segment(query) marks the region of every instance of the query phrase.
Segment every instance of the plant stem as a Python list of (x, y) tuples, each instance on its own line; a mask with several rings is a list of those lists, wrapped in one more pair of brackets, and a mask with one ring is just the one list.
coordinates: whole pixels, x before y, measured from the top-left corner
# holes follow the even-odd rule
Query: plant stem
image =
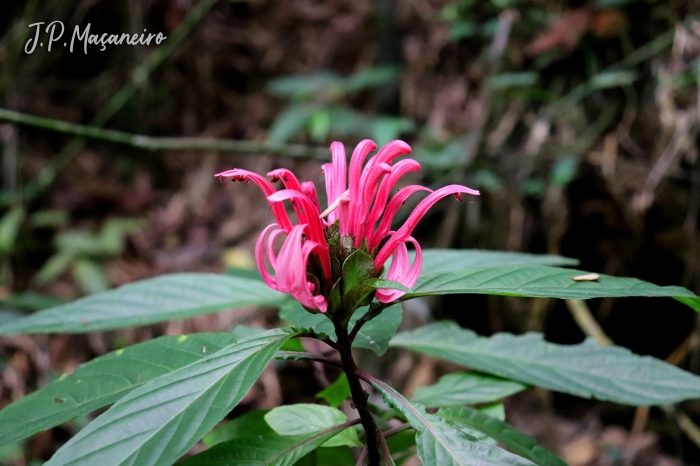
[(384, 432), (383, 433), (384, 438), (387, 438), (411, 428), (412, 427), (409, 423), (405, 423), (398, 426), (388, 430)]
[(366, 447), (364, 447), (360, 455), (356, 464), (356, 466), (364, 466), (365, 460), (367, 456), (368, 451)]
[(343, 324), (334, 321), (334, 325), (337, 338), (338, 351), (340, 355), (343, 369), (347, 377), (355, 407), (359, 414), (366, 435), (369, 466), (380, 466), (380, 452), (379, 437), (380, 433), (368, 406), (368, 394), (362, 386), (360, 380), (357, 375), (359, 371), (353, 358), (351, 346), (352, 342), (349, 337), (347, 329)]
[(385, 464), (388, 466), (393, 466), (393, 462), (389, 448), (384, 435), (380, 432), (379, 437), (382, 451), (382, 455), (384, 459)]
[(387, 305), (379, 302), (373, 302), (370, 306), (368, 310), (356, 323), (349, 335), (349, 339), (351, 344), (364, 324), (376, 317), (387, 307)]

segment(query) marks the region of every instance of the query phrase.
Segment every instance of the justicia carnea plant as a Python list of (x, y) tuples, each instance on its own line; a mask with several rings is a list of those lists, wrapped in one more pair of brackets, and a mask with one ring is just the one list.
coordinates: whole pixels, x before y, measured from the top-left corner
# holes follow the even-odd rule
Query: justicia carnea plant
[[(254, 250), (257, 267), (266, 285), (278, 291), (291, 294), (307, 311), (326, 313), (333, 323), (338, 341), (324, 340), (337, 349), (367, 436), (369, 464), (379, 464), (379, 432), (367, 404), (367, 394), (361, 387), (351, 349), (356, 332), (348, 334), (347, 324), (355, 311), (376, 299), (377, 303), (367, 316), (376, 317), (386, 305), (406, 294), (403, 290), (381, 288), (368, 281), (381, 277), (388, 258), (393, 258), (385, 278), (408, 288), (416, 283), (422, 266), (422, 253), (419, 243), (410, 235), (431, 206), (444, 197), (454, 195), (459, 199), (462, 194), (480, 195), (479, 191), (460, 185), (450, 185), (434, 191), (419, 185), (410, 185), (400, 190), (390, 199), (390, 194), (403, 175), (420, 169), (420, 164), (412, 159), (404, 159), (391, 166), (396, 158), (411, 153), (410, 145), (398, 140), (388, 143), (366, 162), (369, 154), (377, 148), (372, 140), (364, 140), (357, 145), (348, 165), (344, 147), (340, 142), (331, 143), (332, 163), (322, 165), (326, 183), (327, 207), (323, 212), (313, 182), (300, 182), (290, 170), (277, 169), (268, 173), (270, 181), (255, 173), (238, 168), (215, 175), (222, 180), (251, 181), (258, 185), (266, 196), (277, 222), (266, 227), (260, 235)], [(394, 217), (410, 195), (424, 190), (430, 193), (415, 208), (404, 223), (395, 231), (390, 230)], [(298, 220), (295, 225), (282, 205), (284, 201), (290, 201)], [(275, 253), (275, 239), (281, 234), (287, 234), (278, 254)], [(406, 243), (415, 246), (415, 257), (411, 265)], [(281, 181), (285, 188), (277, 191), (270, 182)], [(274, 276), (268, 272), (267, 262), (273, 268)]]
[[(21, 333), (80, 333), (118, 329), (255, 305), (278, 308), (282, 327), (265, 330), (238, 324), (229, 332), (163, 336), (102, 355), (0, 410), (0, 445), (15, 443), (38, 432), (67, 423), (111, 405), (64, 444), (45, 465), (155, 466), (290, 465), (402, 465), (415, 456), (429, 466), (566, 466), (561, 458), (506, 422), (503, 400), (534, 385), (575, 396), (635, 405), (666, 405), (700, 397), (700, 377), (657, 359), (638, 356), (603, 339), (572, 345), (549, 344), (541, 334), (479, 336), (450, 322), (437, 322), (397, 333), (403, 317), (402, 302), (425, 296), (466, 293), (564, 299), (586, 314), (585, 299), (628, 296), (673, 297), (662, 303), (700, 310), (700, 298), (686, 289), (571, 269), (578, 261), (560, 256), (473, 250), (423, 249), (411, 235), (428, 208), (445, 196), (478, 195), (478, 191), (454, 184), (433, 191), (417, 184), (396, 189), (401, 176), (420, 168), (414, 159), (395, 160), (411, 151), (405, 142), (392, 141), (368, 159), (376, 145), (364, 140), (354, 150), (348, 166), (342, 144), (331, 145), (332, 162), (323, 166), (327, 194), (323, 209), (313, 183), (299, 181), (290, 171), (279, 168), (265, 177), (239, 168), (218, 174), (222, 180), (254, 181), (264, 192), (276, 222), (262, 230), (254, 251), (261, 280), (241, 274), (182, 273), (159, 276), (0, 324), (0, 336)], [(356, 364), (357, 351), (369, 350), (382, 357), (388, 348), (410, 350), (470, 369), (444, 375), (436, 384), (421, 387), (409, 398)], [(317, 392), (318, 403), (301, 403), (232, 415), (272, 359), (278, 364), (310, 364), (322, 389), (309, 380), (304, 386)], [(411, 196), (424, 196), (403, 222), (394, 222), (401, 205)], [(585, 330), (595, 321), (589, 313)]]
[[(326, 313), (344, 323), (359, 306), (370, 304), (373, 295), (380, 303), (389, 303), (406, 293), (393, 289), (375, 289), (362, 283), (380, 276), (388, 259), (393, 258), (386, 278), (408, 288), (416, 283), (422, 266), (422, 253), (419, 243), (410, 235), (431, 206), (444, 197), (454, 195), (459, 199), (462, 194), (480, 195), (479, 191), (459, 185), (450, 185), (434, 191), (419, 185), (410, 185), (400, 190), (390, 199), (390, 194), (403, 175), (420, 169), (419, 163), (412, 159), (404, 159), (392, 166), (395, 159), (411, 152), (410, 146), (402, 141), (394, 141), (387, 144), (365, 163), (369, 154), (377, 148), (372, 140), (364, 140), (355, 148), (348, 167), (344, 146), (338, 142), (331, 143), (332, 163), (323, 165), (328, 206), (322, 211), (313, 182), (300, 182), (290, 170), (276, 169), (267, 174), (270, 181), (255, 173), (238, 168), (215, 175), (222, 180), (251, 181), (258, 185), (266, 196), (277, 222), (264, 229), (256, 243), (255, 256), (258, 269), (265, 283), (273, 289), (292, 295), (308, 310)], [(416, 207), (402, 226), (395, 231), (390, 231), (393, 219), (408, 197), (422, 191), (430, 192)], [(299, 221), (295, 224), (291, 221), (283, 205), (284, 201), (290, 201)], [(287, 235), (278, 254), (275, 253), (275, 239), (282, 234)], [(415, 260), (410, 264), (407, 242), (415, 247)], [(281, 181), (285, 189), (277, 191), (270, 182)], [(266, 262), (273, 268), (274, 275), (269, 273)], [(352, 279), (343, 279), (343, 273)]]

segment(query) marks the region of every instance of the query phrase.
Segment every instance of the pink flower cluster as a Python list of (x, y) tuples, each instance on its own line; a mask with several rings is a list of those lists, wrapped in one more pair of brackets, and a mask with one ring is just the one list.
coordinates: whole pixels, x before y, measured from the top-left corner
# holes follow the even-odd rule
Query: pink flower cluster
[[(328, 208), (322, 212), (313, 182), (299, 182), (292, 172), (283, 168), (267, 173), (272, 182), (281, 181), (285, 189), (277, 191), (267, 179), (250, 171), (235, 169), (216, 174), (223, 182), (229, 179), (255, 183), (264, 193), (277, 222), (265, 228), (258, 239), (255, 250), (256, 262), (261, 275), (268, 286), (281, 292), (290, 294), (308, 309), (326, 312), (328, 305), (326, 297), (321, 294), (318, 285), (306, 275), (311, 254), (318, 258), (323, 276), (317, 278), (331, 284), (337, 277), (332, 276), (330, 249), (325, 233), (327, 227), (337, 222), (341, 237), (351, 237), (355, 248), (360, 248), (365, 241), (374, 259), (376, 270), (381, 270), (388, 259), (392, 259), (386, 278), (410, 288), (416, 283), (422, 266), (422, 254), (420, 246), (410, 234), (430, 207), (443, 197), (454, 194), (459, 200), (462, 193), (479, 195), (478, 191), (459, 185), (450, 185), (434, 191), (419, 185), (411, 185), (403, 188), (389, 200), (391, 191), (404, 174), (421, 169), (419, 163), (412, 159), (404, 159), (391, 166), (396, 158), (410, 153), (411, 147), (403, 141), (393, 141), (387, 144), (365, 163), (366, 158), (377, 146), (372, 140), (364, 140), (355, 148), (348, 168), (344, 146), (338, 142), (331, 143), (332, 163), (324, 164)], [(408, 197), (419, 191), (429, 191), (429, 195), (420, 202), (402, 226), (395, 231), (390, 231), (391, 224), (400, 207)], [(378, 288), (374, 296), (381, 302), (388, 303), (402, 296), (404, 291)], [(289, 200), (298, 218), (298, 224), (292, 224), (283, 203)], [(274, 241), (281, 234), (287, 234), (279, 253), (275, 254)], [(416, 252), (415, 259), (411, 265), (407, 247), (409, 242), (414, 245)], [(273, 276), (268, 270), (266, 260), (275, 272)]]

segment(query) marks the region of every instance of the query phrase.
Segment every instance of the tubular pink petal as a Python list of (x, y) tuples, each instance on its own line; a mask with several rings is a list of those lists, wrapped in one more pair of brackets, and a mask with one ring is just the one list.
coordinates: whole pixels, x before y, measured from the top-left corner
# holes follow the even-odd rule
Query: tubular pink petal
[(282, 181), (282, 182), (286, 189), (290, 189), (294, 190), (301, 191), (301, 186), (298, 180), (294, 174), (290, 170), (281, 168), (273, 170), (267, 173), (267, 176), (270, 177), (272, 182), (278, 181)]
[(372, 159), (368, 162), (365, 168), (365, 171), (369, 171), (375, 164), (384, 163), (390, 164), (396, 158), (402, 155), (408, 155), (411, 151), (411, 147), (403, 141), (399, 140), (395, 140), (384, 145)]
[(341, 236), (347, 236), (349, 233), (349, 209), (350, 201), (349, 197), (341, 199), (341, 200), (337, 209), (337, 214), (339, 221), (339, 228)]
[(274, 242), (277, 236), (284, 233), (284, 231), (280, 229), (276, 229), (278, 230), (273, 231), (269, 237), (267, 241), (266, 248), (268, 262), (269, 262), (273, 269), (277, 269), (277, 258), (274, 252)]
[(379, 269), (391, 254), (398, 243), (405, 241), (410, 235), (420, 220), (435, 203), (446, 196), (453, 195), (460, 199), (460, 194), (464, 194), (480, 195), (479, 191), (459, 185), (449, 185), (435, 191), (421, 201), (410, 215), (406, 221), (389, 240), (380, 251), (375, 260), (375, 264)]
[(295, 284), (294, 288), (290, 292), (291, 295), (307, 308), (312, 309), (317, 309), (321, 312), (326, 312), (327, 308), (327, 303), (324, 296), (315, 296), (311, 293), (316, 286), (306, 280), (306, 265), (309, 256), (312, 251), (320, 247), (320, 245), (312, 241), (306, 241), (303, 246), (301, 252), (302, 261), (304, 265), (299, 280)]
[(399, 209), (411, 195), (419, 191), (433, 192), (429, 188), (418, 185), (410, 185), (403, 188), (392, 198), (384, 212), (379, 225), (376, 229), (371, 238), (369, 244), (370, 250), (378, 247), (382, 239), (389, 233), (392, 222)]
[(301, 192), (287, 189), (276, 192), (268, 197), (269, 202), (280, 203), (287, 199), (297, 204), (296, 208), (302, 224), (308, 226), (308, 236), (310, 240), (314, 241), (320, 245), (318, 256), (319, 256), (325, 277), (329, 280), (331, 279), (330, 257), (327, 242), (324, 234), (322, 221), (319, 217), (320, 213), (318, 208), (309, 197)]
[[(325, 180), (327, 199), (327, 207), (329, 207), (337, 200), (334, 196), (336, 188), (335, 173), (334, 164), (322, 164), (322, 171), (325, 176)], [(328, 214), (327, 219), (328, 223), (331, 224), (337, 219), (336, 211), (332, 211)]]
[(354, 222), (354, 210), (355, 200), (360, 198), (360, 181), (362, 173), (362, 166), (368, 154), (376, 148), (376, 144), (372, 141), (367, 139), (360, 142), (356, 147), (352, 155), (348, 175), (348, 182), (349, 196), (351, 201), (348, 221), (351, 226)]
[(268, 197), (269, 202), (280, 203), (286, 200), (289, 200), (296, 204), (300, 218), (300, 222), (309, 226), (309, 236), (311, 240), (324, 244), (325, 240), (323, 233), (323, 226), (319, 217), (320, 213), (318, 208), (310, 198), (300, 191), (287, 189), (276, 192)]
[[(276, 191), (270, 182), (260, 175), (246, 170), (237, 169), (233, 169), (214, 175), (224, 182), (229, 179), (236, 181), (243, 181), (248, 182), (253, 181), (263, 192), (266, 198)], [(277, 204), (269, 203), (272, 211), (278, 223), (283, 230), (288, 233), (292, 229), (292, 225), (283, 205)]]
[(298, 286), (297, 283), (301, 280), (306, 278), (306, 264), (303, 260), (302, 253), (302, 236), (307, 227), (306, 225), (295, 225), (285, 240), (278, 256), (278, 267), (276, 270), (277, 289), (282, 292), (289, 293)]
[(311, 200), (318, 210), (320, 211), (320, 205), (314, 183), (310, 181), (302, 182), (301, 188), (301, 192), (311, 199)]
[[(408, 268), (409, 262), (408, 254), (405, 242), (401, 243), (395, 250), (392, 260), (392, 264), (386, 278), (395, 281), (411, 289), (416, 283), (422, 268), (422, 251), (419, 244), (413, 237), (409, 237), (408, 241), (412, 242), (416, 249), (416, 253), (414, 261), (410, 269)], [(374, 295), (380, 302), (387, 303), (396, 300), (405, 294), (405, 291), (386, 289), (378, 289)], [(393, 267), (396, 262), (397, 266)]]
[(371, 234), (376, 223), (385, 211), (388, 198), (391, 191), (401, 177), (410, 172), (420, 170), (420, 164), (416, 161), (412, 159), (404, 159), (393, 166), (390, 175), (383, 180), (381, 184), (375, 200), (368, 220), (366, 224), (369, 230), (366, 234)]
[(316, 304), (316, 308), (321, 312), (324, 313), (327, 311), (328, 305), (327, 301), (326, 301), (325, 297), (324, 297), (320, 295), (315, 295), (317, 296), (313, 296), (313, 298)]
[[(277, 290), (276, 279), (268, 271), (265, 262), (265, 239), (269, 231), (279, 226), (276, 224), (271, 224), (264, 229), (257, 240), (255, 248), (255, 258), (257, 267), (261, 276), (266, 284), (271, 288)], [(274, 237), (283, 230), (278, 229), (273, 232), (272, 237)], [(267, 254), (269, 259), (272, 255), (268, 249)], [(269, 241), (266, 248), (270, 247), (270, 242)], [(275, 269), (275, 265), (271, 263), (273, 269)]]
[[(288, 169), (281, 168), (270, 171), (267, 175), (271, 180), (272, 182), (281, 181), (286, 189), (302, 192), (302, 186), (294, 174)], [(308, 223), (301, 219), (306, 217), (300, 212), (300, 207), (297, 203), (293, 201), (292, 206), (301, 223)]]
[[(330, 147), (332, 155), (332, 164), (323, 164), (323, 171), (325, 175), (327, 199), (328, 207), (334, 204), (346, 189), (347, 179), (346, 171), (347, 165), (344, 146), (339, 142), (333, 142)], [(328, 216), (328, 223), (331, 224), (337, 220), (339, 215), (333, 210)]]
[(351, 209), (354, 211), (353, 220), (352, 233), (355, 238), (355, 247), (359, 247), (362, 243), (366, 222), (373, 202), (376, 196), (378, 184), (382, 177), (392, 171), (391, 166), (385, 163), (379, 163), (374, 165), (372, 169), (362, 175), (361, 185), (359, 195), (356, 199), (352, 199)]
[(336, 200), (346, 189), (347, 179), (347, 164), (344, 146), (339, 142), (333, 142), (330, 147), (332, 154), (333, 176), (334, 182), (333, 199), (329, 200), (329, 204)]

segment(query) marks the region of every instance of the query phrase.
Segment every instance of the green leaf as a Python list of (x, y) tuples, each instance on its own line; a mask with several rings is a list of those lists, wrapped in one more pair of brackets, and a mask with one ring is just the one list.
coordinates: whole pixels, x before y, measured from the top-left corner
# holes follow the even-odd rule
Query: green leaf
[(329, 405), (334, 408), (338, 408), (342, 403), (345, 400), (350, 396), (351, 392), (345, 373), (342, 373), (334, 382), (316, 395), (316, 398), (321, 398), (328, 402)]
[(4, 309), (0, 304), (0, 325), (20, 318), (24, 316), (24, 314), (20, 313), (10, 310)]
[(550, 451), (541, 446), (532, 438), (516, 430), (511, 426), (496, 417), (491, 416), (487, 413), (467, 406), (454, 406), (446, 408), (441, 408), (436, 414), (457, 427), (476, 430), (495, 440), (509, 450), (530, 460), (540, 466), (566, 466), (565, 462)]
[[(393, 305), (383, 310), (380, 315), (371, 320), (362, 327), (354, 341), (352, 346), (368, 349), (381, 356), (385, 353), (391, 339), (396, 332), (403, 318), (403, 312), (400, 305)], [(280, 310), (279, 317), (295, 327), (310, 329), (317, 333), (325, 333), (335, 340), (336, 334), (331, 322), (324, 314), (312, 314), (307, 311), (296, 301), (289, 300)], [(360, 309), (354, 313), (348, 326), (352, 328), (356, 322), (363, 314), (364, 309)]]
[(344, 79), (343, 87), (345, 92), (355, 92), (370, 88), (381, 86), (395, 81), (401, 76), (399, 67), (393, 66), (383, 66), (381, 67), (370, 68), (356, 72)]
[(189, 317), (252, 305), (281, 305), (287, 297), (269, 288), (260, 281), (214, 274), (183, 273), (162, 276), (129, 284), (113, 290), (83, 298), (71, 303), (48, 309), (0, 327), (0, 334), (35, 333), (80, 333), (151, 324), (172, 319)]
[(372, 139), (376, 142), (378, 146), (383, 146), (391, 141), (399, 138), (402, 133), (407, 133), (415, 130), (416, 125), (414, 121), (405, 118), (391, 117), (377, 117), (372, 124)]
[(313, 107), (300, 105), (293, 105), (288, 107), (281, 113), (278, 116), (273, 123), (268, 133), (268, 142), (282, 143), (288, 141), (304, 128), (311, 117), (316, 110)]
[(383, 396), (386, 403), (407, 418), (408, 422), (417, 430), (416, 441), (418, 455), (424, 465), (457, 466), (502, 466), (506, 465), (521, 466), (532, 466), (533, 463), (490, 444), (480, 441), (437, 416), (426, 412), (422, 405), (411, 403), (389, 386), (377, 380), (373, 380), (372, 384)]
[(142, 466), (171, 464), (181, 456), (224, 417), (243, 398), (275, 353), (287, 339), (295, 335), (294, 331), (287, 329), (274, 329), (227, 346), (208, 357), (160, 377), (126, 395), (59, 449), (45, 466), (97, 464), (102, 466), (119, 465), (137, 465)]
[(578, 260), (554, 255), (526, 254), (528, 253), (500, 251), (479, 250), (426, 249), (423, 252), (423, 262), (421, 276), (433, 273), (456, 271), (471, 267), (486, 267), (521, 264), (559, 266), (578, 266)]
[(38, 284), (43, 285), (50, 283), (57, 279), (68, 269), (75, 259), (74, 253), (70, 252), (59, 251), (59, 252), (50, 257), (35, 276), (35, 279)]
[(690, 307), (694, 310), (698, 312), (700, 312), (700, 297), (675, 297), (676, 300)]
[[(464, 432), (465, 432), (481, 441), (495, 445), (497, 442), (486, 434), (478, 430), (472, 428), (464, 423), (460, 423), (459, 414), (462, 412), (458, 409), (452, 410), (452, 406), (440, 409), (434, 414), (446, 420)], [(478, 411), (486, 416), (494, 418), (505, 422), (505, 406), (501, 403), (493, 403), (493, 404), (482, 406), (478, 408)], [(454, 408), (460, 408), (460, 406), (454, 406)]]
[(64, 301), (54, 296), (39, 293), (31, 291), (25, 291), (18, 293), (14, 293), (9, 296), (0, 302), (6, 305), (29, 311), (36, 311), (46, 309), (53, 306), (57, 306), (64, 303)]
[[(302, 403), (298, 404), (281, 406), (273, 409), (264, 416), (268, 424), (277, 434), (282, 435), (304, 434), (311, 435), (316, 432), (331, 428), (339, 424), (347, 422), (347, 417), (343, 412), (336, 408), (314, 404), (307, 404)], [(345, 429), (322, 446), (326, 447), (343, 446), (361, 446), (356, 430), (351, 427)]]
[(91, 231), (83, 229), (72, 229), (57, 233), (54, 239), (54, 244), (57, 250), (64, 252), (68, 252), (77, 255), (99, 256), (107, 253), (100, 237), (95, 233)]
[[(403, 318), (403, 311), (401, 305), (397, 304), (389, 307), (383, 310), (380, 315), (371, 320), (362, 327), (352, 345), (371, 350), (378, 356), (382, 356), (386, 351), (392, 338), (395, 334)], [(351, 329), (359, 317), (361, 317), (361, 313), (356, 312), (350, 322)]]
[(66, 210), (58, 209), (45, 209), (33, 213), (31, 217), (31, 223), (36, 228), (58, 228), (66, 226), (69, 221), (69, 214)]
[(345, 446), (341, 447), (337, 447), (317, 449), (305, 456), (296, 463), (294, 463), (294, 466), (319, 466), (323, 465), (344, 466), (355, 466), (356, 464), (355, 456), (349, 447)]
[[(230, 333), (238, 339), (246, 338), (255, 335), (265, 332), (267, 329), (259, 327), (255, 327), (242, 324), (238, 324)], [(298, 338), (293, 338), (286, 341), (280, 349), (281, 351), (298, 352), (304, 352), (305, 349)]]
[(450, 373), (440, 378), (436, 385), (419, 388), (411, 401), (420, 403), (427, 407), (440, 407), (453, 405), (486, 403), (496, 401), (524, 390), (527, 386), (513, 381), (473, 372)]
[(270, 411), (268, 410), (257, 410), (241, 415), (219, 427), (215, 429), (204, 437), (202, 441), (206, 446), (211, 447), (220, 443), (239, 438), (251, 436), (256, 436), (277, 435), (269, 426), (263, 417)]
[(13, 444), (4, 445), (0, 447), (0, 464), (25, 464), (23, 450), (22, 445), (18, 443), (11, 443)]
[(374, 260), (366, 253), (358, 249), (348, 256), (342, 265), (343, 294), (347, 294), (351, 290), (365, 281), (373, 277), (376, 271)]
[(11, 252), (14, 248), (16, 239), (20, 228), (25, 218), (25, 211), (23, 207), (15, 207), (4, 214), (0, 220), (0, 252), (5, 253)]
[(552, 168), (550, 180), (561, 187), (567, 186), (575, 177), (579, 166), (581, 157), (575, 154), (570, 154), (559, 159)]
[(314, 433), (288, 436), (270, 435), (261, 435), (239, 438), (226, 442), (217, 444), (213, 447), (182, 462), (177, 463), (178, 466), (244, 465), (249, 466), (290, 466), (294, 464), (305, 455), (316, 449), (324, 443), (332, 440), (339, 430), (337, 426)]
[(391, 341), (391, 346), (406, 348), (479, 370), (526, 383), (586, 398), (592, 398), (634, 405), (656, 405), (676, 402), (687, 399), (700, 398), (700, 378), (690, 373), (651, 357), (640, 357), (623, 348), (614, 346), (600, 346), (591, 340), (577, 345), (558, 345), (544, 341), (542, 334), (533, 333), (517, 336), (502, 333), (489, 337), (480, 337), (470, 330), (462, 329), (450, 322), (442, 322), (399, 334)]
[(375, 289), (382, 289), (397, 290), (407, 292), (413, 291), (400, 283), (395, 281), (383, 279), (368, 279), (363, 284), (371, 287)]
[(660, 286), (632, 278), (615, 277), (600, 274), (596, 281), (575, 281), (573, 277), (589, 274), (589, 272), (536, 265), (504, 265), (506, 266), (471, 267), (449, 272), (441, 272), (422, 275), (411, 292), (399, 299), (404, 300), (422, 296), (448, 294), (485, 294), (532, 297), (547, 297), (565, 299), (587, 299), (605, 297), (628, 297), (632, 296), (698, 298), (695, 294), (682, 287), (676, 286)]
[(76, 281), (84, 292), (88, 294), (94, 294), (106, 291), (110, 288), (110, 283), (105, 271), (101, 264), (95, 261), (87, 259), (81, 259), (75, 262), (73, 270), (73, 274)]
[(100, 231), (100, 238), (105, 254), (118, 255), (122, 254), (124, 243), (124, 237), (129, 234), (137, 233), (143, 229), (144, 223), (142, 220), (131, 218), (111, 218), (105, 222)]
[(638, 75), (635, 71), (623, 70), (618, 71), (607, 71), (601, 72), (593, 76), (590, 81), (590, 85), (592, 89), (604, 89), (613, 87), (626, 86), (630, 85), (638, 79)]
[(318, 143), (323, 142), (327, 137), (330, 127), (330, 117), (327, 111), (320, 109), (318, 111), (314, 112), (309, 121), (309, 134), (312, 140)]
[(185, 336), (166, 336), (128, 347), (99, 357), (78, 367), (72, 375), (64, 376), (45, 387), (11, 404), (0, 411), (0, 444), (8, 443), (61, 424), (114, 402), (134, 389), (156, 378), (204, 358), (202, 348), (206, 345), (208, 355), (237, 340), (233, 335), (221, 333), (204, 333)]
[(306, 97), (310, 97), (316, 93), (323, 91), (327, 88), (338, 84), (343, 78), (335, 73), (327, 71), (321, 71), (312, 75), (293, 75), (283, 76), (270, 81), (267, 85), (267, 91), (273, 94), (283, 97), (293, 97), (297, 98)]
[(516, 87), (533, 86), (537, 84), (538, 74), (534, 72), (515, 72), (511, 73), (506, 73), (495, 75), (488, 80), (489, 87), (494, 90), (501, 90)]
[(415, 431), (411, 430), (406, 430), (386, 438), (389, 449), (392, 454), (392, 458), (396, 464), (400, 466), (405, 464), (409, 459), (415, 456), (416, 449), (415, 436), (416, 438)]

